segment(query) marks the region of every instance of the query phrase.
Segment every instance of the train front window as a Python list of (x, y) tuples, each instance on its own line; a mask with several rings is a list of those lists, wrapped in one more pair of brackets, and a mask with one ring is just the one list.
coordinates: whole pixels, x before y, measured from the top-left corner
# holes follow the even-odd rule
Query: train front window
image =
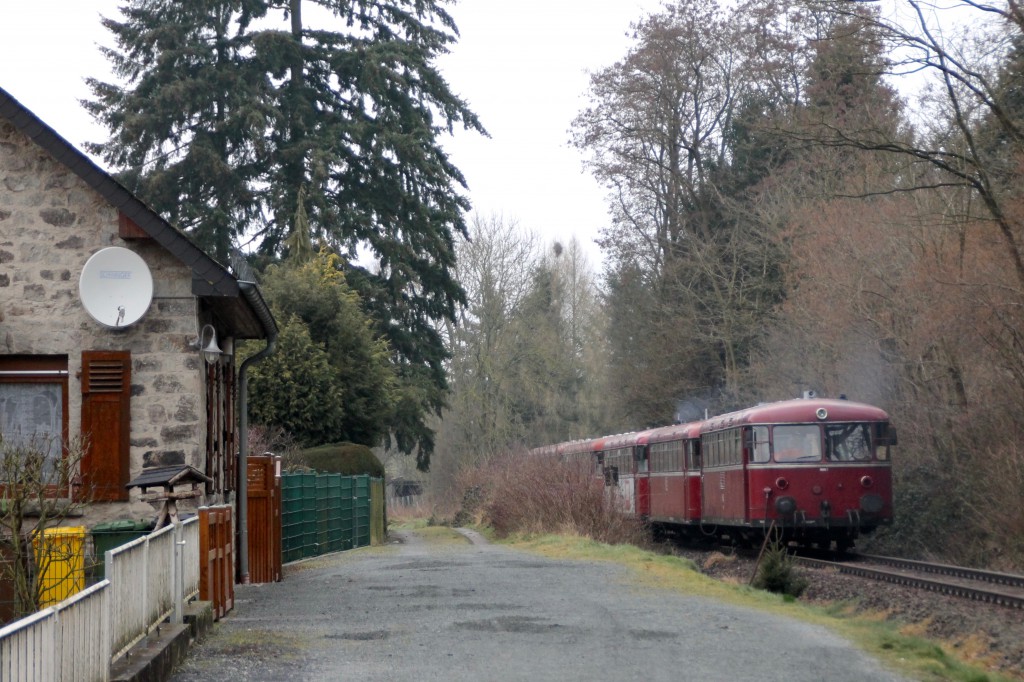
[(819, 427), (813, 424), (805, 425), (782, 425), (773, 427), (772, 443), (775, 462), (816, 462), (821, 460), (821, 433)]
[(829, 424), (825, 426), (826, 450), (826, 457), (831, 461), (845, 462), (866, 461), (872, 458), (870, 433), (868, 425), (861, 423), (854, 423), (850, 424)]

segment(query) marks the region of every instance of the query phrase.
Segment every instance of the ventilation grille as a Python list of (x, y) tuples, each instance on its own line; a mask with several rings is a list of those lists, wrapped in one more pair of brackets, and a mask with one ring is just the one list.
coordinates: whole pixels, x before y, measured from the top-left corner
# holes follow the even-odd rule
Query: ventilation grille
[(88, 393), (119, 393), (123, 391), (124, 373), (124, 363), (117, 361), (94, 361), (89, 364), (88, 371)]

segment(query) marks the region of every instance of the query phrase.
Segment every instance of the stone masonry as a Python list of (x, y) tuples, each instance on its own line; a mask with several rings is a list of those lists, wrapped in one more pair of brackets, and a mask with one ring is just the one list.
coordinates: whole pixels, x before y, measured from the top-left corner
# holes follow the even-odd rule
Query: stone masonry
[[(67, 355), (69, 373), (69, 435), (80, 435), (81, 407), (80, 367), (82, 350), (130, 350), (132, 356), (131, 437), (131, 470), (133, 478), (145, 467), (186, 463), (203, 470), (205, 465), (204, 369), (200, 355), (187, 344), (198, 335), (197, 299), (191, 293), (191, 271), (151, 239), (127, 240), (118, 237), (118, 212), (80, 178), (4, 121), (0, 121), (0, 354), (40, 354)], [(148, 265), (155, 281), (152, 306), (139, 322), (121, 331), (104, 328), (88, 315), (78, 297), (79, 278), (84, 264), (93, 253), (108, 246), (122, 246), (138, 253)], [(130, 504), (93, 504), (86, 514), (85, 525), (116, 518), (149, 518), (154, 514), (150, 504), (139, 502), (135, 491)]]

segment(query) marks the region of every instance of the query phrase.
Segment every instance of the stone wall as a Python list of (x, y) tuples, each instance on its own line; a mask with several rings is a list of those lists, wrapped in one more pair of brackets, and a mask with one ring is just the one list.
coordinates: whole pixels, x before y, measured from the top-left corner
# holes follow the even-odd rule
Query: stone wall
[[(187, 344), (197, 336), (197, 300), (191, 293), (191, 271), (152, 240), (126, 240), (118, 237), (118, 212), (84, 182), (5, 121), (0, 121), (0, 354), (46, 354), (67, 355), (69, 373), (69, 434), (80, 434), (81, 408), (80, 370), (82, 350), (129, 350), (132, 356), (131, 437), (131, 473), (133, 477), (146, 467), (185, 463), (205, 469), (204, 369), (200, 355)], [(86, 260), (99, 249), (111, 246), (125, 247), (138, 253), (148, 265), (154, 280), (153, 304), (139, 322), (123, 330), (106, 328), (94, 321), (83, 308), (78, 295), (79, 277)], [(139, 502), (135, 491), (130, 504), (94, 504), (87, 513), (86, 525), (106, 519), (150, 517), (153, 513), (152, 505)]]

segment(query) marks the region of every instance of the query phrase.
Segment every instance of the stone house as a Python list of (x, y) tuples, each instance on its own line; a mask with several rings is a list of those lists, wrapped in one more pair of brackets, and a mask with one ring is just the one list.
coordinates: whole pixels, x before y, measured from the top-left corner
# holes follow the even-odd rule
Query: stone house
[[(169, 465), (190, 465), (209, 477), (198, 504), (232, 502), (237, 485), (238, 436), (235, 343), (243, 339), (273, 340), (278, 332), (273, 317), (243, 262), (231, 269), (215, 261), (6, 92), (0, 88), (0, 429), (7, 440), (27, 439), (30, 433), (51, 444), (47, 458), (69, 457), (68, 443), (82, 436), (83, 449), (76, 476), (61, 495), (89, 500), (83, 525), (119, 518), (152, 518), (155, 509), (124, 485), (145, 471)], [(110, 288), (131, 298), (131, 304), (108, 303)], [(95, 308), (116, 304), (117, 318), (105, 320)], [(200, 350), (214, 340), (222, 351), (206, 360)], [(109, 256), (119, 264), (96, 266)], [(146, 298), (147, 272), (152, 294)]]

